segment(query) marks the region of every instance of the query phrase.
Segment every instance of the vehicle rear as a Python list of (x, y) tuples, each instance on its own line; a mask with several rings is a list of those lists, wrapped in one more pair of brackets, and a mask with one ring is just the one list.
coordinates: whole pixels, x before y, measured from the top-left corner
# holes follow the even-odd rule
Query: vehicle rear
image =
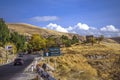
[(14, 60), (14, 66), (17, 65), (23, 65), (24, 63), (23, 59), (19, 58), (18, 58)]

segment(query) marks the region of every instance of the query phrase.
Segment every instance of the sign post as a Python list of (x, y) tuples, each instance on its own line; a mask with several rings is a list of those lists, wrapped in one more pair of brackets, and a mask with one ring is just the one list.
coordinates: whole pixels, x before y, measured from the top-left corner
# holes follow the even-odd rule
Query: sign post
[(48, 65), (49, 63), (49, 58), (51, 57), (55, 57), (54, 62), (54, 69), (56, 69), (57, 65), (57, 60), (56, 62), (57, 56), (60, 56), (61, 54), (60, 48), (58, 47), (51, 47), (46, 50), (45, 48), (44, 53), (44, 57), (48, 57), (47, 60)]
[(62, 55), (61, 54), (60, 49), (59, 47), (50, 47), (52, 48), (48, 48), (48, 51), (44, 50), (44, 57), (45, 57), (58, 56)]
[(6, 55), (6, 62), (8, 62), (8, 51), (11, 50), (12, 50), (12, 45), (7, 45), (6, 47), (5, 45)]
[(8, 50), (12, 50), (12, 45), (8, 45), (4, 47), (6, 48), (5, 49), (8, 51)]

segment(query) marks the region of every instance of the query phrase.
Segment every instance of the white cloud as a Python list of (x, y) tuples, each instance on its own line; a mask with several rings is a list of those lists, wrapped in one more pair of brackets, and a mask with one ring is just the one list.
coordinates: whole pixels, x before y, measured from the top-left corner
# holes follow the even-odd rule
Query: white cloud
[(73, 31), (70, 33), (79, 34), (77, 32)]
[(82, 30), (89, 30), (90, 27), (86, 24), (79, 23), (75, 26)]
[(96, 30), (98, 29), (94, 27), (90, 27), (91, 30)]
[(38, 16), (30, 18), (32, 21), (40, 22), (43, 21), (54, 21), (60, 19), (56, 16)]
[(73, 27), (70, 26), (67, 28), (65, 28), (69, 31), (73, 30)]
[(111, 25), (107, 25), (109, 26), (103, 27), (99, 30), (104, 31), (113, 32), (117, 32), (120, 31), (116, 28), (114, 27), (116, 26)]
[(120, 36), (120, 30), (116, 28), (112, 25), (111, 25), (104, 27), (100, 28), (100, 29), (93, 27), (86, 25), (88, 24), (77, 23), (76, 25), (67, 27), (65, 28), (57, 24), (50, 23), (45, 27), (52, 30), (55, 30), (61, 32), (68, 32), (66, 33), (70, 32), (68, 33), (74, 33), (82, 35), (93, 35), (97, 36), (104, 35), (104, 36), (109, 37)]
[(68, 32), (67, 29), (66, 29), (59, 25), (51, 23), (50, 22), (47, 26), (48, 29), (55, 30), (61, 32)]

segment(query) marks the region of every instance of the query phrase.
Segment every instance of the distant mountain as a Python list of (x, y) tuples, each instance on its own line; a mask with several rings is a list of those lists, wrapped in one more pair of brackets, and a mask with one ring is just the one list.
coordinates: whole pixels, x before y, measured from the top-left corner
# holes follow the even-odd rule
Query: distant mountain
[(33, 34), (39, 34), (43, 36), (44, 37), (48, 37), (52, 35), (56, 35), (54, 36), (59, 37), (63, 35), (68, 36), (70, 38), (72, 38), (73, 35), (75, 35), (81, 40), (85, 39), (84, 38), (84, 37), (77, 34), (69, 33), (59, 32), (52, 30), (46, 29), (36, 26), (30, 24), (22, 23), (7, 23), (8, 27), (10, 30), (10, 31), (14, 31), (18, 32), (18, 33), (23, 35), (30, 36)]
[(120, 37), (111, 37), (113, 38), (109, 38), (111, 39), (119, 43), (120, 43)]

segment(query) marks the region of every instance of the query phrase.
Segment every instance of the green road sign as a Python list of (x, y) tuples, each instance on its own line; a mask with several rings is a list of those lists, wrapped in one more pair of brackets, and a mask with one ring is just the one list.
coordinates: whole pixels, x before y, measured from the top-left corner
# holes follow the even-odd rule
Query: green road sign
[(60, 56), (61, 54), (60, 48), (58, 47), (52, 47), (47, 49), (49, 50), (47, 51), (44, 50), (44, 57), (55, 56)]

